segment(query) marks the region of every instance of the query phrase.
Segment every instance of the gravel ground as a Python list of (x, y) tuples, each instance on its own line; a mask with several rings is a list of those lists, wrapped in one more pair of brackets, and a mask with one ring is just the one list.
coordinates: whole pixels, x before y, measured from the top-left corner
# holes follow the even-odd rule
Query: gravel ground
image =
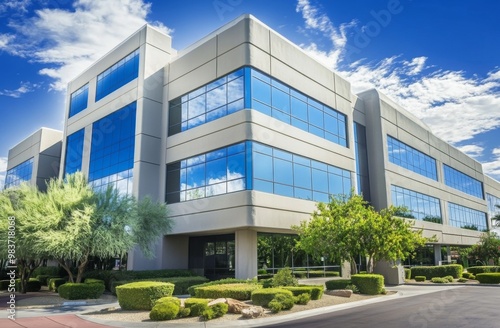
[[(291, 313), (323, 307), (358, 301), (376, 297), (383, 297), (383, 295), (379, 295), (373, 296), (354, 294), (349, 298), (338, 297), (325, 294), (320, 300), (311, 301), (306, 305), (296, 305), (290, 310), (279, 312), (281, 313), (274, 314), (267, 310), (262, 317), (265, 317), (283, 315)], [(124, 311), (119, 308), (93, 313), (86, 314), (88, 316), (105, 320), (137, 322), (149, 322), (149, 311)], [(242, 319), (240, 314), (231, 314), (229, 313), (220, 318), (214, 319), (210, 322), (223, 322), (233, 320), (248, 320), (246, 319)], [(167, 321), (170, 323), (191, 323), (201, 321), (198, 317), (189, 317), (186, 318)]]

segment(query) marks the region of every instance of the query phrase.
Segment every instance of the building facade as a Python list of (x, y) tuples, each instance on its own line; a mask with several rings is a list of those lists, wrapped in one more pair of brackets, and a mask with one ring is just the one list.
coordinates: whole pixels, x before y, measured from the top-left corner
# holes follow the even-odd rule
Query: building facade
[(147, 195), (166, 202), (175, 228), (157, 244), (157, 257), (149, 261), (137, 250), (129, 252), (128, 269), (188, 268), (208, 276), (254, 277), (260, 267), (314, 266), (313, 260), (291, 251), (280, 258), (273, 252), (271, 261), (263, 261), (258, 246), (262, 239), (292, 238), (292, 226), (308, 219), (318, 201), (328, 201), (330, 195), (360, 193), (378, 209), (393, 205), (405, 205), (426, 236), (437, 235), (437, 242), (433, 245), (436, 263), (442, 260), (440, 246), (471, 245), (477, 242), (482, 230), (490, 229), (495, 204), (500, 203), (500, 183), (484, 175), (480, 164), (435, 136), (425, 124), (375, 89), (353, 96), (349, 82), (310, 57), (298, 47), (250, 15), (245, 15), (215, 31), (179, 53), (171, 48), (171, 38), (146, 25), (68, 84), (66, 116), (62, 144), (60, 176), (82, 170), (96, 189), (114, 185), (122, 192), (141, 198)]

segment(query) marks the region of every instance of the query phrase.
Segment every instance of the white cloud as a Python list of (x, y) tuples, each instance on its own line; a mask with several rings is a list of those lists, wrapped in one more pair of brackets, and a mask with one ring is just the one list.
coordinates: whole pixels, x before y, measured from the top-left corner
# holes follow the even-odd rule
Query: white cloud
[(28, 11), (27, 8), (31, 5), (31, 1), (29, 0), (4, 0), (0, 5), (0, 14), (4, 13), (8, 11), (14, 11), (22, 13), (26, 13)]
[(297, 11), (301, 12), (304, 19), (306, 29), (313, 29), (326, 35), (332, 41), (330, 49), (323, 50), (318, 48), (315, 41), (301, 47), (312, 56), (350, 81), (355, 93), (372, 88), (376, 88), (400, 104), (425, 122), (437, 136), (453, 144), (473, 139), (477, 135), (500, 127), (500, 68), (495, 68), (485, 77), (468, 77), (464, 71), (441, 70), (426, 64), (429, 58), (422, 56), (406, 60), (394, 55), (375, 63), (364, 60), (348, 63), (350, 47), (346, 35), (352, 35), (345, 31), (354, 27), (358, 32), (364, 28), (358, 28), (359, 22), (354, 21), (336, 28), (325, 14), (320, 13), (318, 9), (311, 5), (308, 0), (298, 0)]
[(500, 148), (494, 148), (492, 151), (493, 159), (484, 163), (483, 164), (483, 168), (484, 172), (498, 181), (500, 181)]
[(0, 157), (0, 190), (3, 190), (6, 176), (7, 166), (7, 157)]
[(13, 90), (9, 90), (5, 89), (4, 90), (0, 90), (0, 96), (6, 96), (15, 98), (19, 98), (24, 94), (31, 92), (40, 87), (40, 85), (38, 84), (33, 84), (29, 82), (21, 82), (21, 84), (19, 88)]
[(0, 48), (14, 55), (47, 65), (39, 73), (55, 79), (50, 88), (57, 90), (64, 90), (68, 82), (88, 67), (111, 49), (145, 24), (149, 23), (166, 33), (173, 32), (160, 22), (148, 22), (147, 18), (152, 5), (141, 0), (76, 0), (72, 10), (46, 8), (36, 11), (34, 16), (29, 19), (12, 20), (9, 25), (16, 33), (14, 38), (11, 34), (0, 36)]
[(478, 145), (475, 145), (471, 144), (469, 145), (465, 145), (457, 147), (460, 151), (466, 154), (471, 157), (476, 158), (481, 157), (483, 154), (484, 148)]

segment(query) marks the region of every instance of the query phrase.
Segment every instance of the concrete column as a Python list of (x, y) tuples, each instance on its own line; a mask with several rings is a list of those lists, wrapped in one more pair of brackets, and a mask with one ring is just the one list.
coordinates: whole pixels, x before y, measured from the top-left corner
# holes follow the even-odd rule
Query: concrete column
[(154, 247), (154, 251), (155, 256), (151, 259), (146, 258), (142, 251), (141, 251), (139, 247), (136, 247), (128, 252), (127, 265), (127, 270), (137, 270), (135, 271), (144, 270), (154, 270), (161, 269), (161, 258), (160, 254), (162, 254), (163, 243), (163, 239), (160, 239)]
[(351, 275), (351, 269), (350, 262), (348, 261), (344, 261), (341, 265), (341, 277), (345, 279), (350, 279)]
[(449, 245), (446, 246), (447, 253), (446, 260), (447, 260), (447, 264), (451, 264), (451, 246)]
[(374, 273), (383, 275), (385, 284), (392, 285), (399, 285), (404, 284), (405, 280), (404, 268), (399, 260), (395, 262), (387, 261), (381, 261), (383, 260), (377, 262), (374, 269)]
[(251, 279), (257, 275), (257, 267), (258, 263), (257, 252), (257, 232), (252, 230), (239, 230), (235, 232), (235, 257), (236, 259), (235, 278), (240, 279)]
[(434, 263), (435, 265), (439, 265), (439, 263), (442, 259), (441, 254), (441, 245), (434, 245)]
[(164, 236), (163, 250), (161, 254), (162, 258), (162, 262), (161, 269), (188, 269), (189, 263), (189, 236)]

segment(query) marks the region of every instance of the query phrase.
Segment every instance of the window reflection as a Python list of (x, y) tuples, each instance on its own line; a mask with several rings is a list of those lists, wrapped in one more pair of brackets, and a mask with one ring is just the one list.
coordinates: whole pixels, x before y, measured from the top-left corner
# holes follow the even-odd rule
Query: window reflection
[(484, 200), (482, 183), (479, 181), (459, 171), (454, 169), (449, 166), (444, 164), (443, 167), (445, 184), (451, 187), (471, 195), (480, 198)]
[(387, 142), (389, 161), (392, 163), (437, 181), (437, 167), (435, 159), (415, 149), (388, 135), (387, 136)]
[(137, 49), (97, 76), (96, 97), (96, 102), (138, 77), (139, 65), (139, 49)]
[(65, 157), (65, 163), (64, 174), (71, 174), (77, 171), (81, 170), (82, 159), (84, 139), (84, 129), (82, 129), (72, 134), (67, 137)]
[(34, 159), (32, 158), (8, 170), (6, 176), (4, 189), (5, 189), (21, 185), (21, 183), (30, 181), (32, 177)]
[(449, 217), (450, 225), (461, 228), (472, 230), (487, 231), (488, 229), (486, 218), (486, 213), (481, 212), (473, 209), (456, 204), (452, 203), (448, 203)]
[(442, 216), (440, 206), (440, 199), (433, 197), (407, 189), (392, 185), (391, 187), (392, 203), (395, 206), (401, 206), (406, 207), (410, 212), (409, 216), (405, 214), (401, 216), (437, 223), (442, 223)]
[(69, 113), (69, 117), (71, 117), (82, 111), (87, 108), (88, 100), (88, 82), (87, 84), (83, 86), (79, 89), (71, 94), (70, 99)]

